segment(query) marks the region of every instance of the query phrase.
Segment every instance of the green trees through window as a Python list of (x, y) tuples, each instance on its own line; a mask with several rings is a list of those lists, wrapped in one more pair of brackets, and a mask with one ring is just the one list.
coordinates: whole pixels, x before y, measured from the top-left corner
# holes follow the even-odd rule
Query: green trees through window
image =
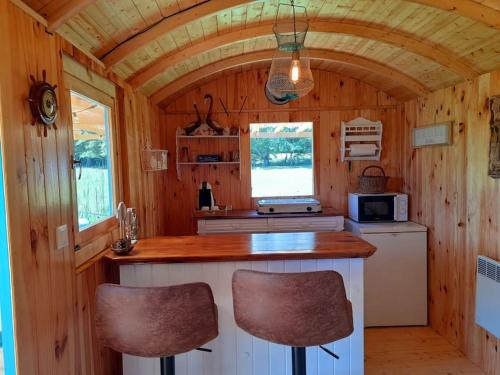
[(308, 122), (295, 123), (270, 123), (250, 124), (250, 132), (252, 193), (252, 197), (306, 196), (314, 194), (313, 163), (313, 122)]
[(110, 108), (96, 101), (75, 92), (71, 92), (71, 97), (73, 128), (73, 145), (74, 159), (80, 162), (75, 168), (76, 178), (76, 192), (79, 228), (82, 229), (95, 224), (111, 216), (113, 211), (111, 154), (110, 149)]

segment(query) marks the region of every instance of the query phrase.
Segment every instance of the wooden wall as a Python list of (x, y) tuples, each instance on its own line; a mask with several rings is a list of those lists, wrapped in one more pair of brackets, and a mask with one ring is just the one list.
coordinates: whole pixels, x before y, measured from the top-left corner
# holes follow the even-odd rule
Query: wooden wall
[[(167, 234), (187, 234), (193, 232), (192, 214), (197, 205), (197, 190), (200, 182), (206, 180), (212, 184), (216, 200), (222, 204), (230, 204), (235, 209), (247, 209), (255, 207), (251, 195), (249, 135), (249, 124), (253, 122), (314, 121), (314, 154), (316, 193), (324, 207), (333, 207), (342, 212), (346, 211), (347, 192), (356, 188), (357, 177), (370, 162), (352, 162), (352, 169), (340, 160), (340, 125), (342, 120), (348, 121), (360, 116), (373, 120), (381, 120), (384, 124), (384, 143), (381, 163), (389, 175), (395, 177), (392, 181), (393, 188), (397, 188), (401, 179), (400, 162), (401, 149), (399, 140), (402, 135), (398, 108), (394, 99), (363, 82), (331, 72), (314, 70), (315, 86), (314, 91), (304, 98), (284, 106), (273, 106), (264, 98), (264, 87), (267, 77), (266, 69), (252, 69), (219, 77), (188, 92), (166, 107), (160, 123), (167, 135), (167, 146), (170, 151), (170, 159), (165, 198), (168, 202), (167, 211)], [(222, 125), (237, 125), (241, 131), (241, 182), (238, 168), (233, 166), (181, 166), (181, 180), (176, 178), (175, 163), (175, 134), (177, 127), (186, 125), (195, 119), (192, 107), (194, 101), (206, 113), (203, 96), (208, 93), (214, 96), (215, 119)], [(230, 116), (226, 116), (218, 99), (223, 100), (230, 112)], [(245, 98), (247, 98), (241, 114), (238, 113)], [(224, 149), (219, 143), (215, 148)]]
[[(405, 129), (405, 148), (403, 168), (405, 187), (411, 198), (411, 219), (429, 227), (429, 296), (430, 320), (432, 327), (461, 349), (472, 361), (478, 364), (490, 375), (500, 375), (500, 361), (499, 340), (474, 324), (475, 286), (475, 273), (476, 257), (480, 254), (500, 260), (500, 180), (495, 180), (487, 176), (490, 131), (487, 97), (500, 94), (500, 71), (482, 76), (476, 80), (435, 92), (425, 99), (416, 100), (405, 103), (401, 118)], [(452, 146), (437, 147), (411, 150), (411, 128), (435, 123), (440, 121), (455, 121)]]
[[(153, 181), (162, 177), (147, 174), (138, 169), (139, 151), (147, 137), (153, 138), (153, 146), (161, 147), (161, 137), (157, 137), (154, 128), (158, 123), (158, 113), (144, 96), (137, 94), (112, 74), (105, 74), (101, 68), (56, 35), (45, 33), (45, 27), (28, 16), (7, 0), (0, 0), (0, 33), (2, 37), (0, 69), (0, 136), (3, 153), (12, 279), (18, 375), (71, 374), (109, 375), (112, 367), (117, 374), (120, 370), (119, 357), (99, 346), (93, 333), (93, 297), (97, 286), (104, 281), (116, 281), (116, 275), (108, 271), (98, 256), (86, 264), (80, 266), (77, 273), (75, 267), (74, 238), (71, 233), (69, 246), (57, 250), (55, 243), (55, 227), (66, 224), (71, 231), (73, 221), (71, 191), (70, 142), (72, 142), (71, 111), (64, 94), (62, 55), (63, 51), (98, 73), (115, 82), (119, 96), (119, 130), (121, 138), (120, 146), (122, 159), (128, 161), (120, 166), (123, 175), (130, 179), (130, 185), (125, 184), (123, 197), (127, 205), (138, 207), (143, 235), (155, 235), (165, 217), (157, 215), (157, 199), (149, 199), (162, 184)], [(31, 116), (26, 100), (30, 84), (30, 73), (41, 79), (44, 68), (49, 82), (56, 84), (60, 108), (56, 131), (50, 130), (46, 139), (31, 123)], [(85, 245), (105, 249), (112, 236), (107, 234)]]
[(66, 374), (76, 368), (77, 358), (77, 331), (74, 324), (76, 293), (73, 271), (73, 246), (57, 250), (55, 244), (55, 227), (72, 222), (71, 207), (69, 152), (70, 127), (68, 122), (69, 114), (64, 98), (60, 94), (61, 110), (57, 131), (49, 131), (48, 138), (43, 138), (37, 129), (31, 125), (31, 116), (26, 100), (30, 84), (29, 74), (42, 77), (42, 70), (46, 69), (48, 82), (62, 85), (62, 63), (58, 52), (61, 48), (60, 39), (49, 36), (42, 27), (6, 1), (2, 0), (0, 22), (6, 30), (2, 34), (2, 43), (7, 43), (7, 50), (2, 53), (2, 78), (1, 83), (2, 97), (2, 140), (11, 264), (18, 374)]

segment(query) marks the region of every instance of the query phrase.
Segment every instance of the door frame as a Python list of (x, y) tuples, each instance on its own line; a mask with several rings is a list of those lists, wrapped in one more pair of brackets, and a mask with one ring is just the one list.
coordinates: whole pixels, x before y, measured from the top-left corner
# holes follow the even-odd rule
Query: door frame
[(10, 270), (10, 265), (9, 248), (7, 232), (7, 223), (4, 188), (2, 146), (0, 142), (0, 303), (2, 334), (2, 341), (5, 375), (14, 375), (16, 372), (16, 365), (13, 320), (12, 292), (11, 287), (12, 282)]

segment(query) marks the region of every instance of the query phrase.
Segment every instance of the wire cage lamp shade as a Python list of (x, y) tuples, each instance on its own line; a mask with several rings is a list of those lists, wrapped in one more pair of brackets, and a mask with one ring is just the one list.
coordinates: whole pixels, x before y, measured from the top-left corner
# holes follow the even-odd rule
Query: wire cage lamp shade
[[(312, 73), (310, 67), (310, 59), (304, 44), (309, 25), (307, 21), (296, 21), (296, 8), (302, 8), (307, 18), (307, 13), (304, 7), (294, 5), (294, 1), (292, 0), (290, 5), (286, 4), (279, 4), (278, 8), (277, 17), (273, 29), (277, 43), (277, 48), (273, 57), (266, 86), (268, 92), (278, 100), (295, 100), (308, 94), (314, 88), (314, 82)], [(292, 11), (292, 19), (288, 19), (278, 20), (281, 6), (290, 6)]]
[(276, 49), (273, 58), (269, 72), (269, 76), (266, 85), (269, 92), (277, 98), (293, 100), (297, 99), (306, 95), (314, 88), (314, 81), (311, 69), (309, 56), (306, 49), (299, 50), (293, 53), (285, 52)]

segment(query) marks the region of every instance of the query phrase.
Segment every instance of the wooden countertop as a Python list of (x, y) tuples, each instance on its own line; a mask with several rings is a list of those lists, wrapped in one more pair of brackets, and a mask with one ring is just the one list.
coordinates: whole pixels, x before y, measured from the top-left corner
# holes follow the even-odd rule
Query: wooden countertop
[(330, 208), (323, 208), (322, 212), (316, 213), (296, 213), (260, 214), (255, 210), (231, 210), (227, 211), (223, 210), (217, 211), (195, 211), (193, 216), (195, 220), (228, 219), (249, 219), (272, 218), (317, 217), (340, 216), (344, 216), (344, 213)]
[(301, 232), (295, 233), (235, 234), (169, 237), (157, 237), (140, 240), (130, 254), (123, 256), (117, 255), (110, 250), (104, 257), (117, 264), (142, 263), (177, 263), (235, 261), (319, 259), (323, 258), (365, 258), (370, 256), (375, 252), (376, 248), (367, 242), (347, 232)]

